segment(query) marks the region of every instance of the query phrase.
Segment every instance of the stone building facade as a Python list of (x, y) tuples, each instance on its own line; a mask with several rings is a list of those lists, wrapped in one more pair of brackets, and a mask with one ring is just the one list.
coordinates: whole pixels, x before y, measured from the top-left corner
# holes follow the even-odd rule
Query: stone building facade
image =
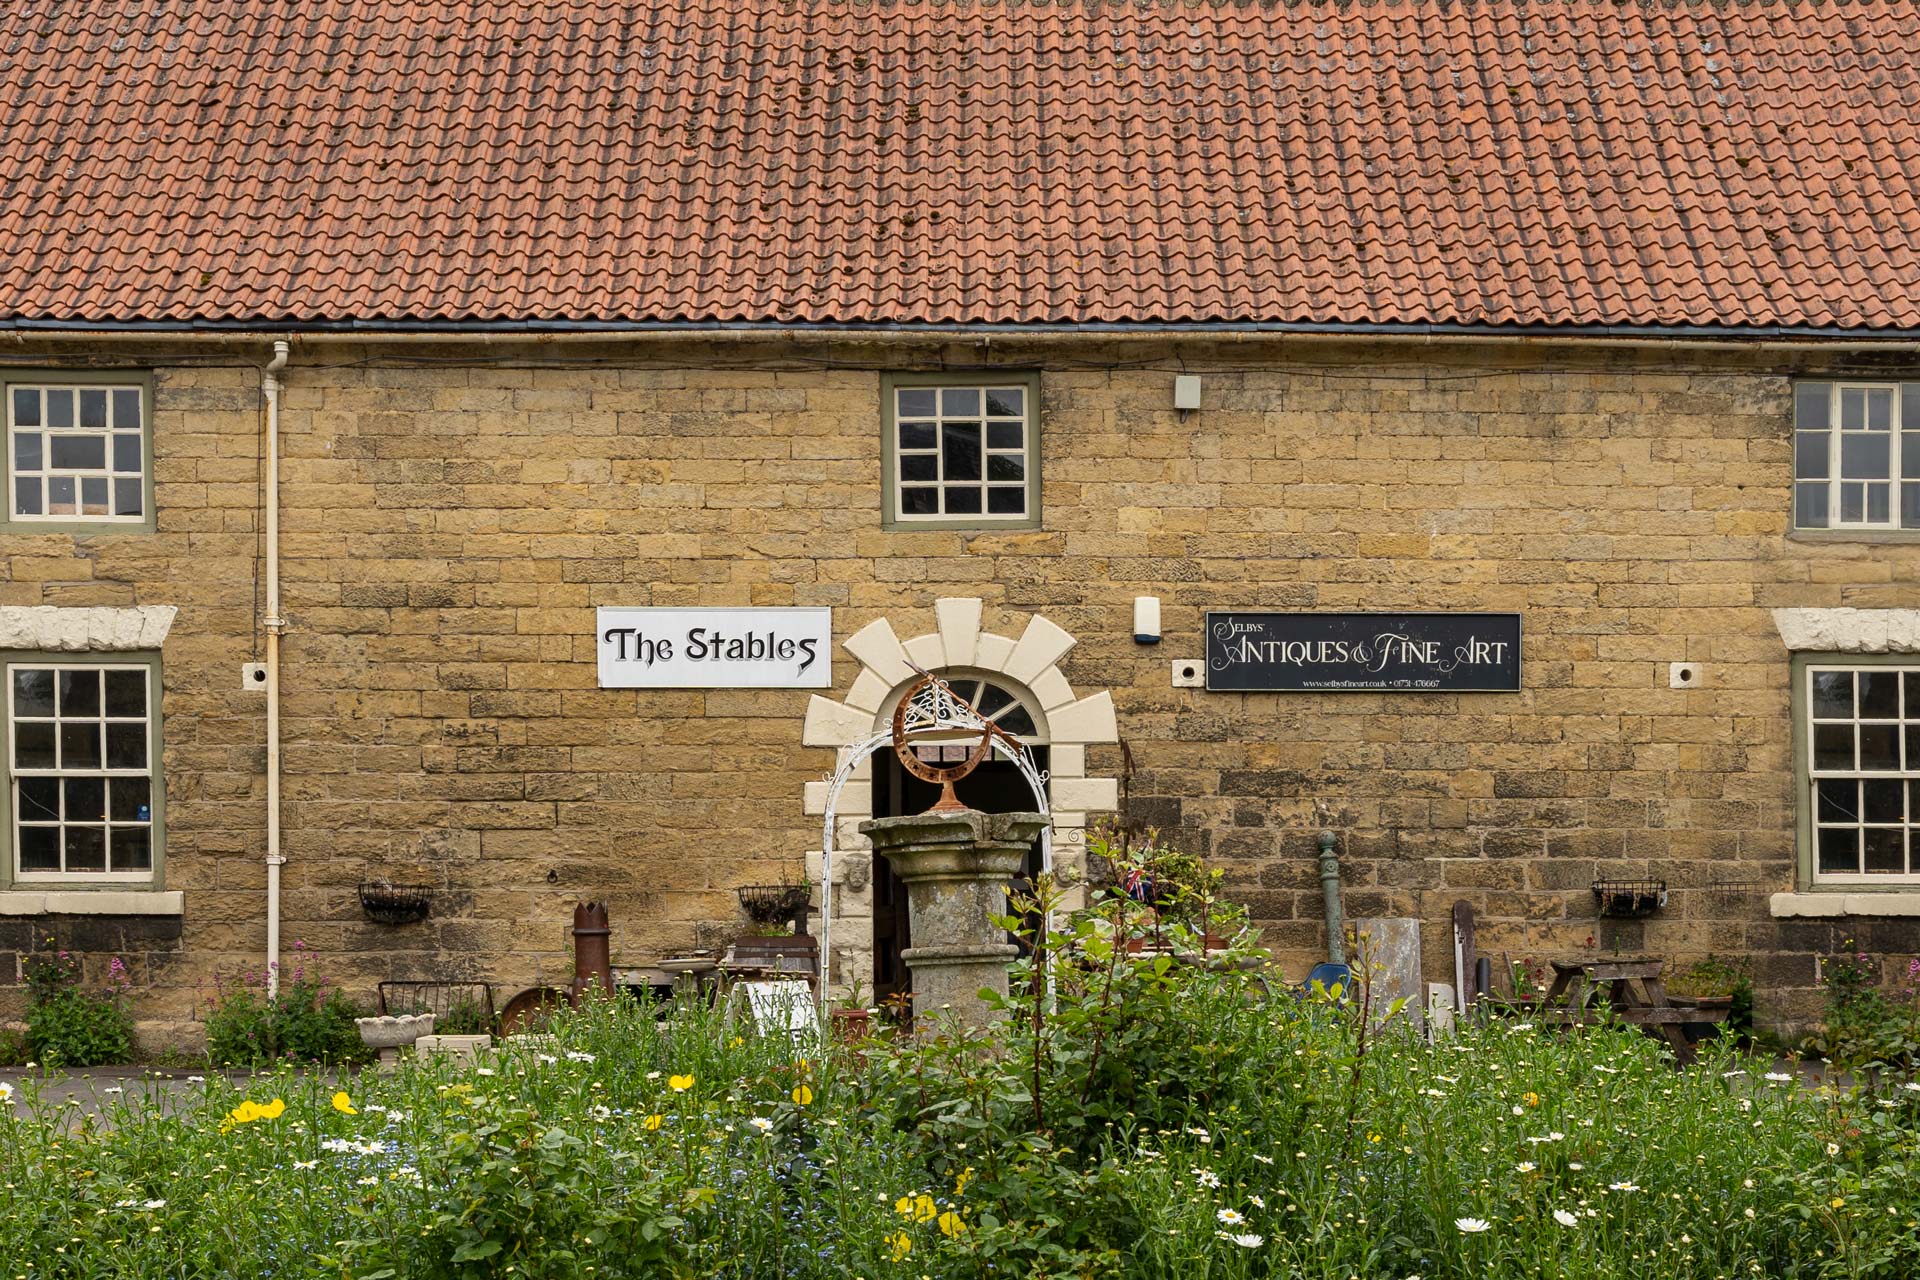
[[(1920, 885), (1901, 877), (1828, 896), (1802, 891), (1792, 652), (1911, 651), (1920, 548), (1901, 536), (1791, 532), (1796, 379), (1898, 383), (1870, 352), (1750, 349), (1735, 343), (1124, 339), (1085, 334), (973, 342), (912, 335), (436, 342), (296, 336), (280, 415), (286, 939), (359, 996), (381, 978), (482, 977), (507, 992), (567, 977), (569, 912), (584, 897), (610, 904), (616, 958), (681, 953), (743, 923), (734, 889), (818, 871), (820, 790), (840, 746), (873, 728), (917, 663), (989, 678), (1017, 696), (1051, 755), (1059, 862), (1078, 871), (1084, 827), (1115, 809), (1220, 865), (1294, 979), (1324, 951), (1314, 835), (1339, 833), (1349, 915), (1419, 918), (1429, 980), (1451, 981), (1450, 909), (1471, 903), (1483, 952), (1516, 960), (1616, 949), (1749, 962), (1767, 1021), (1807, 1017), (1820, 957), (1851, 940), (1876, 953), (1920, 952)], [(15, 376), (132, 378), (149, 389), (153, 531), (0, 531), (0, 616), (11, 654), (127, 655), (157, 671), (161, 870), (137, 891), (85, 883), (0, 886), (0, 985), (43, 939), (131, 964), (145, 1033), (189, 1042), (217, 977), (263, 964), (264, 704), (242, 669), (262, 656), (263, 337), (181, 340), (123, 335), (112, 342), (24, 338), (7, 350)], [(1518, 612), (1525, 628), (1521, 690), (1503, 693), (1220, 693), (1174, 686), (1172, 663), (1201, 656), (1203, 613), (1220, 610)], [(1037, 376), (1038, 527), (890, 529), (883, 518), (883, 385), (889, 374), (982, 371)], [(830, 689), (603, 690), (595, 679), (598, 606), (830, 607), (835, 648)], [(873, 879), (856, 851), (836, 861), (837, 981), (865, 975)], [(364, 918), (355, 885), (373, 877), (431, 886), (429, 919), (393, 927)], [(1664, 880), (1668, 903), (1645, 921), (1601, 921), (1589, 885), (1608, 875)], [(1163, 643), (1136, 643), (1131, 612), (1140, 595), (1162, 601)], [(1172, 382), (1199, 375), (1201, 408), (1175, 411)], [(870, 777), (847, 792), (846, 832), (873, 800)], [(0, 988), (0, 1018), (20, 1012), (15, 986)]]

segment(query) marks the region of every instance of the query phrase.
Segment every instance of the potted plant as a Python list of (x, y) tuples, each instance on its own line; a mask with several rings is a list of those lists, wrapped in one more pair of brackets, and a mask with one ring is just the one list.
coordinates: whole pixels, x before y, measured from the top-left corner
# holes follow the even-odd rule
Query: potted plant
[(862, 981), (856, 977), (847, 993), (836, 1006), (829, 1010), (829, 1021), (834, 1038), (839, 1042), (850, 1043), (861, 1041), (871, 1035), (874, 1010), (866, 1005)]
[[(1726, 1025), (1739, 1035), (1751, 1029), (1752, 982), (1744, 964), (1708, 955), (1676, 973), (1664, 985), (1671, 1002), (1679, 1007), (1711, 1011), (1726, 1011)], [(1685, 1030), (1690, 1040), (1698, 1040), (1712, 1034), (1713, 1023), (1687, 1024)]]

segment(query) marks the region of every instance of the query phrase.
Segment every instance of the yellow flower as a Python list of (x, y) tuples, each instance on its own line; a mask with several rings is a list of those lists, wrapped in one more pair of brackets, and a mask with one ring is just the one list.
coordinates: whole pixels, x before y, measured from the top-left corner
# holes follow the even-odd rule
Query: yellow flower
[(661, 1128), (665, 1118), (659, 1114), (654, 1114), (646, 1117), (643, 1121), (643, 1127), (650, 1131), (656, 1131)]
[(1523, 1095), (1522, 1101), (1529, 1107), (1537, 1107), (1540, 1102), (1538, 1094), (1534, 1092), (1528, 1092)]
[(809, 1086), (803, 1083), (794, 1088), (791, 1092), (792, 1101), (796, 1104), (802, 1106), (809, 1105), (813, 1099), (813, 1093)]
[(950, 1210), (940, 1214), (938, 1218), (938, 1226), (942, 1233), (949, 1237), (956, 1237), (967, 1229), (965, 1222), (959, 1213)]
[(1846, 1204), (1844, 1198), (1836, 1197), (1830, 1201), (1830, 1208), (1837, 1209), (1842, 1207)]
[(218, 1129), (223, 1135), (238, 1125), (249, 1124), (264, 1119), (275, 1119), (285, 1112), (285, 1104), (281, 1099), (276, 1098), (264, 1106), (251, 1100), (245, 1100), (225, 1116)]
[(892, 1251), (892, 1260), (897, 1262), (907, 1257), (911, 1253), (912, 1242), (910, 1237), (904, 1232), (900, 1232), (891, 1237), (888, 1242)]
[(901, 1215), (922, 1223), (933, 1220), (938, 1211), (936, 1203), (931, 1196), (925, 1193), (909, 1196), (902, 1196), (896, 1202), (896, 1211)]
[(691, 1074), (671, 1075), (668, 1082), (671, 1090), (676, 1091), (685, 1091), (693, 1087), (695, 1077)]
[(975, 1171), (969, 1166), (956, 1176), (955, 1187), (956, 1196), (964, 1195), (966, 1188), (973, 1179)]
[(332, 1096), (331, 1105), (335, 1111), (348, 1115), (358, 1115), (358, 1110), (353, 1105), (349, 1094), (344, 1091), (338, 1091)]
[(745, 1042), (743, 1037), (736, 1035), (730, 1042), (730, 1047), (737, 1048), (744, 1046)]

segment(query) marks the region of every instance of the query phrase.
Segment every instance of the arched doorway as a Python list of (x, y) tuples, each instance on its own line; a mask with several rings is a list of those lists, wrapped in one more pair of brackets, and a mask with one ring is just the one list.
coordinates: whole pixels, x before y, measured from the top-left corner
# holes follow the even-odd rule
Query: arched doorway
[[(834, 766), (823, 779), (805, 785), (805, 812), (823, 819), (823, 846), (808, 855), (809, 875), (819, 887), (827, 984), (840, 991), (870, 982), (874, 867), (858, 825), (872, 815), (886, 762), (873, 743), (890, 722), (894, 701), (921, 671), (946, 671), (961, 679), (962, 672), (1021, 695), (1015, 698), (1035, 719), (1047, 752), (1051, 855), (1055, 869), (1070, 879), (1084, 873), (1084, 830), (1091, 816), (1113, 810), (1118, 799), (1115, 778), (1088, 775), (1087, 747), (1118, 742), (1113, 700), (1107, 691), (1077, 694), (1058, 666), (1075, 644), (1074, 637), (1042, 616), (1031, 615), (1015, 637), (983, 628), (983, 602), (975, 597), (936, 600), (933, 631), (903, 641), (885, 616), (872, 620), (840, 643), (860, 665), (849, 688), (839, 699), (815, 694), (808, 703), (802, 735), (804, 745), (835, 750)], [(989, 706), (996, 695), (980, 694)]]
[[(906, 993), (911, 985), (900, 955), (911, 943), (905, 886), (885, 858), (874, 858), (871, 870), (872, 887), (871, 972), (868, 978), (876, 1002), (883, 1003)], [(1021, 741), (1040, 777), (1048, 776), (1049, 752), (1044, 733), (1044, 716), (1027, 692), (1010, 688), (1006, 682), (976, 672), (952, 669), (935, 672), (972, 711)], [(965, 805), (986, 812), (1030, 811), (1040, 807), (1031, 783), (1016, 762), (996, 754), (954, 785), (957, 796)], [(900, 816), (924, 812), (939, 798), (939, 786), (912, 776), (890, 750), (875, 757), (872, 810), (873, 816)], [(978, 735), (957, 733), (948, 738), (935, 737), (916, 743), (915, 750), (927, 764), (950, 764), (965, 760)], [(1044, 869), (1044, 843), (1037, 837), (1028, 855), (1024, 876), (1029, 883)], [(896, 689), (887, 702), (887, 715), (906, 689)]]

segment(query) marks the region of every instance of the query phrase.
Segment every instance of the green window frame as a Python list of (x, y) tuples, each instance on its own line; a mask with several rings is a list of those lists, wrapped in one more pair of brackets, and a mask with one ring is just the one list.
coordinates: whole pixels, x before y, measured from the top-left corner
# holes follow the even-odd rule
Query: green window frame
[[(0, 479), (4, 480), (4, 502), (0, 502), (0, 534), (141, 534), (155, 531), (153, 379), (142, 373), (53, 369), (9, 370), (0, 375)], [(104, 512), (84, 512), (87, 490), (98, 485), (103, 492)], [(90, 455), (92, 442), (99, 441), (97, 466), (92, 457), (54, 458), (56, 447)], [(129, 470), (125, 449), (138, 431), (138, 473)], [(139, 512), (118, 514), (137, 496)], [(70, 514), (54, 510), (70, 502), (74, 509)]]
[(1795, 654), (1791, 665), (1794, 774), (1798, 884), (1802, 890), (1858, 893), (1877, 889), (1912, 891), (1920, 882), (1920, 654), (1802, 654)]
[(1040, 374), (1032, 371), (973, 370), (923, 374), (889, 374), (882, 377), (883, 528), (890, 530), (971, 530), (1036, 529), (1041, 527), (1041, 483)]
[(1793, 478), (1791, 522), (1795, 532), (1875, 535), (1920, 533), (1920, 382), (1866, 378), (1845, 380), (1801, 380), (1793, 385)]
[[(5, 831), (5, 856), (0, 859), (0, 889), (85, 890), (160, 889), (165, 881), (165, 789), (162, 762), (162, 673), (160, 656), (154, 652), (70, 653), (8, 651), (0, 655), (4, 669), (4, 786), (0, 786), (0, 831)], [(104, 673), (95, 704), (70, 713), (64, 699), (75, 686), (56, 679), (59, 702), (52, 710), (39, 698), (45, 682), (19, 680), (19, 673), (50, 670), (57, 672), (140, 672), (144, 677), (143, 714), (135, 716), (119, 703)], [(23, 868), (23, 834), (28, 832), (43, 857), (49, 832), (57, 833), (60, 868)], [(65, 870), (68, 855), (91, 846), (96, 829), (102, 850), (100, 870)], [(137, 851), (144, 836), (147, 866), (114, 871), (111, 863), (118, 847)], [(59, 756), (32, 755), (47, 750), (45, 727), (51, 725)], [(100, 804), (100, 811), (71, 812), (70, 803)], [(136, 741), (144, 746), (144, 758), (134, 763), (128, 753)], [(96, 722), (100, 735), (89, 747), (84, 729)], [(23, 742), (23, 726), (41, 730), (34, 743)], [(90, 754), (75, 764), (66, 752), (77, 746)], [(127, 730), (143, 722), (144, 733), (134, 737)], [(128, 845), (116, 845), (121, 832), (127, 833)], [(143, 795), (147, 806), (143, 817), (138, 806)], [(112, 752), (123, 752), (117, 765)]]

